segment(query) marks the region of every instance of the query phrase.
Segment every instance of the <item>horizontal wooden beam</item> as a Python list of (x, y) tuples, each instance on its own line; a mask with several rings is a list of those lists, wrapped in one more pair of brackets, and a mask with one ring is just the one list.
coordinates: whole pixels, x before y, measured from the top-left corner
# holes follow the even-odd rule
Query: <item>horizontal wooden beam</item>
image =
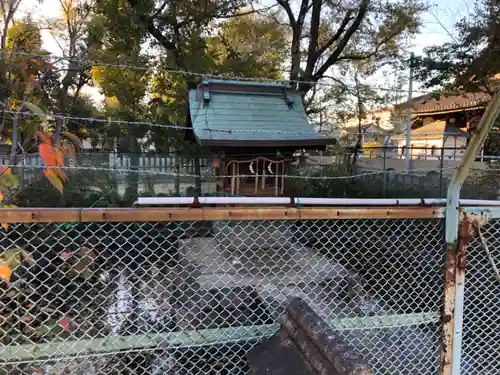
[[(95, 339), (56, 341), (40, 344), (15, 345), (0, 347), (0, 363), (34, 360), (53, 359), (59, 357), (72, 357), (84, 355), (103, 354), (135, 349), (156, 348), (165, 350), (173, 348), (187, 348), (256, 340), (271, 336), (280, 328), (277, 324), (260, 325), (186, 331), (178, 331), (163, 333), (123, 336), (117, 336)], [(341, 331), (350, 330), (387, 329), (417, 325), (434, 324), (439, 321), (439, 313), (431, 312), (423, 313), (387, 315), (379, 316), (369, 316), (349, 318), (337, 318), (328, 322), (333, 329)]]
[(234, 221), (241, 220), (295, 220), (334, 219), (427, 219), (444, 217), (444, 209), (440, 207), (433, 207), (424, 206), (420, 207), (306, 207), (302, 208), (290, 207), (253, 207), (171, 208), (33, 208), (16, 208), (0, 209), (0, 223), (85, 222), (152, 222), (222, 220)]

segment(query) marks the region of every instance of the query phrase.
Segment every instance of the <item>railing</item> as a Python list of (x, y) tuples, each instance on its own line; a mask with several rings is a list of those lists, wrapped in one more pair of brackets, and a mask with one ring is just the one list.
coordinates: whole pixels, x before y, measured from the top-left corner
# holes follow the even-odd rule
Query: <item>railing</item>
[[(213, 163), (216, 156), (203, 155), (199, 157), (183, 155), (169, 154), (150, 155), (142, 154), (134, 156), (130, 154), (108, 153), (82, 153), (77, 154), (77, 164), (67, 159), (68, 174), (79, 174), (85, 181), (87, 188), (94, 188), (99, 191), (99, 186), (94, 186), (100, 180), (106, 178), (113, 181), (116, 190), (120, 195), (124, 194), (124, 185), (131, 183), (126, 179), (131, 176), (135, 176), (139, 189), (145, 191), (155, 190), (160, 194), (169, 194), (186, 195), (188, 187), (196, 187), (196, 176), (200, 176), (201, 191), (205, 194), (215, 192), (216, 175)], [(43, 160), (36, 154), (28, 154), (20, 157), (18, 173), (21, 177), (20, 181), (23, 186), (33, 184), (45, 179), (42, 173)], [(0, 165), (9, 165), (11, 161), (9, 156), (0, 156)]]
[[(125, 209), (0, 209), (0, 222), (10, 225), (0, 241), (3, 253), (0, 271), (4, 279), (0, 328), (0, 358), (3, 370), (10, 374), (57, 373), (116, 374), (222, 373), (241, 374), (248, 372), (245, 354), (259, 339), (277, 331), (276, 319), (281, 313), (287, 296), (300, 296), (350, 345), (369, 362), (376, 374), (436, 374), (441, 370), (440, 353), (449, 349), (440, 344), (440, 335), (452, 320), (441, 309), (444, 302), (456, 297), (443, 283), (444, 231), (444, 202), (393, 202), (360, 202), (364, 207), (331, 207), (332, 202), (315, 202), (326, 206), (312, 206), (293, 200), (285, 206), (276, 201), (274, 206), (200, 207), (200, 201), (175, 203), (190, 206)], [(500, 316), (498, 310), (499, 285), (490, 272), (478, 243), (474, 241), (466, 294), (466, 316), (463, 352), (464, 374), (494, 374), (500, 366), (498, 352)], [(500, 255), (493, 234), (500, 229), (494, 219), (488, 224), (483, 219), (485, 238), (496, 261), (500, 263)], [(500, 217), (500, 211), (489, 202), (490, 208), (463, 208), (469, 217)], [(456, 261), (448, 261), (446, 270), (456, 266)]]

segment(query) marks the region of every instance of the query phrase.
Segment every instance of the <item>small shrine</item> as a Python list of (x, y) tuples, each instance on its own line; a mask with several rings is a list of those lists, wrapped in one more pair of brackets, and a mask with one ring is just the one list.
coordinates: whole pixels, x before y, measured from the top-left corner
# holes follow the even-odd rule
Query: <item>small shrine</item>
[(309, 122), (303, 105), (301, 95), (286, 83), (270, 83), (217, 80), (204, 80), (196, 87), (189, 89), (189, 102), (188, 125), (192, 128), (191, 137), (204, 149), (218, 156), (216, 166), (218, 179), (217, 184), (219, 192), (237, 196), (278, 196), (284, 194), (287, 175), (297, 150), (324, 150), (328, 144), (336, 144), (335, 140), (317, 132)]

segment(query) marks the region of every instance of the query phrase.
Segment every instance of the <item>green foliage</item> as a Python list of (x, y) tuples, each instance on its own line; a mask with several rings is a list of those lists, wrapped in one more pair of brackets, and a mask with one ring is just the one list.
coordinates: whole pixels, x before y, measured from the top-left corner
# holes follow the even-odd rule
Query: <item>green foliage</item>
[(268, 77), (272, 79), (283, 79), (282, 66), (287, 53), (288, 41), (288, 30), (274, 19), (257, 13), (253, 13), (232, 18), (222, 24), (218, 35), (207, 40), (206, 54), (214, 69), (220, 73), (227, 73), (234, 76), (255, 77)]
[[(425, 176), (405, 177), (403, 173), (388, 170), (383, 173), (377, 174), (367, 173), (364, 177), (361, 171), (348, 163), (349, 158), (346, 157), (337, 164), (322, 166), (313, 166), (304, 163), (289, 175), (309, 176), (313, 179), (289, 178), (286, 183), (287, 194), (292, 196), (301, 197), (357, 198), (445, 198), (449, 180), (445, 176), (439, 183), (439, 173), (434, 171), (432, 179), (430, 173)], [(498, 183), (500, 177), (498, 172), (490, 171), (485, 171), (469, 178), (463, 186), (461, 196), (467, 199), (497, 199)]]
[(499, 27), (500, 7), (487, 0), (477, 0), (470, 14), (457, 22), (453, 31), (453, 40), (442, 45), (438, 45), (427, 48), (424, 55), (416, 59), (417, 73), (416, 77), (430, 87), (438, 87), (447, 90), (454, 90), (459, 89), (466, 92), (491, 91), (496, 87), (491, 78), (500, 72), (500, 61), (497, 56), (500, 51)]
[(406, 185), (401, 181), (394, 178), (394, 174), (389, 172), (378, 174), (368, 174), (365, 176), (359, 176), (360, 172), (347, 167), (346, 164), (334, 164), (315, 168), (309, 171), (303, 167), (298, 170), (291, 173), (292, 175), (299, 174), (313, 177), (313, 179), (288, 179), (287, 184), (288, 193), (293, 196), (338, 198), (435, 198), (439, 196), (439, 186), (431, 186), (427, 183)]
[(104, 172), (82, 171), (76, 171), (72, 173), (68, 173), (68, 183), (65, 184), (63, 194), (54, 189), (46, 179), (40, 180), (35, 180), (36, 182), (24, 188), (16, 197), (17, 205), (23, 207), (98, 207), (121, 206), (117, 191), (115, 178), (112, 174)]
[(26, 21), (17, 22), (10, 27), (7, 34), (8, 38), (7, 46), (9, 50), (14, 50), (24, 52), (36, 52), (42, 50), (42, 41), (39, 26), (31, 20), (27, 19)]

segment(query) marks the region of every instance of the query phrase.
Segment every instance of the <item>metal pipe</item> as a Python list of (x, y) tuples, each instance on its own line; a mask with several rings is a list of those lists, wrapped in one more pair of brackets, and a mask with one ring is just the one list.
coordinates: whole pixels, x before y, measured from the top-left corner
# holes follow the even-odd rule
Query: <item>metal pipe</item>
[(444, 272), (444, 291), (442, 308), (441, 313), (441, 322), (442, 328), (441, 333), (440, 368), (440, 375), (449, 375), (451, 371), (451, 367), (453, 340), (453, 331), (455, 304), (456, 278), (457, 247), (453, 245), (449, 245), (446, 249)]
[[(500, 112), (500, 93), (497, 91), (493, 96), (482, 117), (466, 149), (460, 165), (454, 174), (448, 187), (447, 195), (445, 239), (448, 247), (453, 246), (457, 247), (458, 253), (459, 225), (459, 197), (461, 188), (472, 167), (478, 152), (483, 145), (489, 131), (495, 122)], [(465, 277), (465, 272), (459, 272), (457, 275), (455, 293), (455, 309), (454, 314), (452, 352), (451, 365), (445, 364), (441, 370), (441, 375), (460, 375), (461, 349), (463, 322), (464, 289)]]
[[(312, 198), (305, 197), (296, 199), (301, 205), (336, 206), (349, 206), (353, 205), (368, 206), (383, 206), (398, 205), (409, 206), (426, 204), (424, 205), (444, 205), (447, 201), (444, 199), (418, 199), (414, 198), (398, 199), (394, 198), (370, 199), (365, 199), (321, 198)], [(498, 204), (500, 204), (499, 200)]]
[[(197, 203), (203, 205), (222, 205), (226, 204), (239, 205), (247, 204), (250, 205), (288, 205), (292, 204), (294, 200), (303, 206), (405, 206), (432, 205), (445, 205), (447, 201), (441, 198), (434, 198), (418, 199), (414, 198), (398, 199), (394, 198), (380, 199), (354, 199), (332, 198), (320, 198), (300, 197), (296, 198), (284, 197), (199, 197)], [(191, 205), (195, 203), (195, 198), (191, 197), (140, 197), (133, 205)], [(460, 201), (460, 206), (500, 207), (500, 200), (477, 200), (465, 199)]]
[[(284, 205), (289, 205), (291, 202), (291, 198), (287, 197), (197, 197), (198, 201), (200, 205), (229, 204), (244, 204), (277, 205), (275, 204)], [(195, 198), (191, 197), (139, 197), (136, 203), (138, 205), (191, 205), (195, 203)]]
[(194, 203), (194, 198), (190, 197), (139, 197), (133, 205), (190, 205)]

